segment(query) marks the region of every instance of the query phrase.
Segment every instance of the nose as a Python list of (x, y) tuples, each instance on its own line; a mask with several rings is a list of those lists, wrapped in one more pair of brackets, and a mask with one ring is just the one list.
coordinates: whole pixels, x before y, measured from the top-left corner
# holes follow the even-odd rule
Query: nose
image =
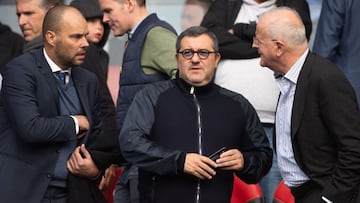
[(26, 19), (25, 15), (23, 15), (19, 14), (18, 17), (18, 23), (20, 27), (24, 25), (25, 23), (26, 25)]
[(103, 19), (101, 20), (105, 23), (108, 23), (110, 19), (109, 20), (108, 14), (104, 13), (103, 15)]
[(256, 43), (256, 40), (253, 40), (252, 47), (254, 48), (258, 48), (258, 43)]
[(194, 53), (191, 59), (191, 60), (194, 64), (194, 61), (196, 63), (200, 61), (200, 57), (199, 57), (198, 53)]
[(87, 41), (86, 37), (85, 35), (82, 39), (82, 42), (81, 47), (86, 48), (89, 46), (88, 39)]

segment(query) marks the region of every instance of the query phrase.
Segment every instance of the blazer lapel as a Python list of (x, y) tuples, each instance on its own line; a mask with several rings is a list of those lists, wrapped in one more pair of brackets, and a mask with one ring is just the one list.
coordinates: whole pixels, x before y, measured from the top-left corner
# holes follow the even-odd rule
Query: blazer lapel
[(313, 58), (312, 53), (309, 52), (309, 53), (304, 63), (297, 82), (294, 98), (294, 101), (292, 110), (291, 131), (291, 135), (293, 140), (295, 136), (300, 125), (300, 122), (304, 112), (305, 102), (306, 101), (309, 89), (309, 78), (313, 61), (312, 58)]
[(58, 96), (59, 98), (56, 82), (56, 78), (55, 78), (49, 65), (47, 62), (43, 53), (43, 49), (39, 49), (39, 50), (40, 51), (34, 52), (36, 59), (37, 57), (37, 62), (39, 70), (39, 72), (43, 75), (46, 80), (47, 81), (50, 93), (54, 96), (55, 100), (55, 104), (58, 110), (59, 108), (59, 101)]

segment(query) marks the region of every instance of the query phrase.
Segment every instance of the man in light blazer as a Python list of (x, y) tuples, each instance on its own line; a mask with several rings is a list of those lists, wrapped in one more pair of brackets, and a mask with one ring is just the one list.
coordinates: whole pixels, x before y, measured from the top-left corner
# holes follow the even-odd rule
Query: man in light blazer
[[(80, 185), (89, 185), (95, 187), (101, 177), (102, 171), (112, 162), (116, 161), (118, 147), (115, 136), (111, 137), (101, 133), (101, 121), (97, 119), (99, 111), (98, 90), (98, 82), (96, 76), (84, 69), (78, 67), (83, 61), (88, 43), (85, 37), (87, 33), (87, 24), (81, 13), (74, 8), (66, 6), (59, 6), (51, 9), (46, 15), (43, 25), (44, 48), (23, 55), (13, 60), (6, 65), (3, 74), (3, 82), (0, 100), (0, 202), (33, 203), (56, 201), (60, 203), (71, 202), (80, 202), (76, 199), (83, 195), (82, 202), (91, 202), (85, 199), (92, 196)], [(66, 75), (63, 82), (56, 72), (62, 72)], [(80, 181), (72, 181), (78, 177)], [(75, 184), (80, 187), (71, 188)]]
[(305, 29), (297, 12), (289, 8), (281, 7), (265, 13), (260, 16), (254, 39), (253, 46), (257, 48), (261, 57), (260, 65), (269, 68), (275, 72), (276, 80), (281, 93), (278, 103), (276, 114), (276, 136), (275, 143), (280, 171), (286, 185), (290, 188), (296, 203), (323, 202), (330, 203), (357, 202), (356, 197), (359, 191), (360, 177), (360, 114), (355, 93), (345, 75), (331, 62), (310, 52), (305, 35)]

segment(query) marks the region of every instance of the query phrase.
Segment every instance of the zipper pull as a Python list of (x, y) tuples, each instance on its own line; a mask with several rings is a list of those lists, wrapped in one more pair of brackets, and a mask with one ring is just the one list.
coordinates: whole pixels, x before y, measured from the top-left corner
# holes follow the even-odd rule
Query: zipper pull
[(193, 95), (194, 93), (194, 86), (192, 86), (190, 90), (190, 94)]

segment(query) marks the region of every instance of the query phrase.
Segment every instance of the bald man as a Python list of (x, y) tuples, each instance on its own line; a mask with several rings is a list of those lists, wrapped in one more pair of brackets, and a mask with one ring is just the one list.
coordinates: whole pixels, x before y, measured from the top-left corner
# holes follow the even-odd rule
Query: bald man
[[(68, 202), (79, 202), (76, 198), (80, 199), (84, 202), (91, 202), (88, 188), (97, 189), (96, 184), (101, 175), (103, 170), (119, 157), (117, 144), (115, 136), (103, 135), (101, 129), (102, 123), (99, 119), (98, 82), (96, 76), (88, 71), (78, 67), (83, 63), (86, 49), (89, 45), (86, 39), (88, 33), (86, 21), (80, 12), (73, 7), (63, 6), (51, 8), (45, 17), (43, 26), (44, 48), (25, 54), (9, 63), (5, 68), (3, 75), (3, 88), (1, 92), (0, 107), (0, 164), (0, 193), (1, 201), (6, 202), (28, 203), (51, 202), (63, 203)], [(89, 186), (85, 189), (79, 186), (73, 189), (74, 183)], [(99, 199), (92, 202), (101, 202)]]
[(275, 143), (279, 168), (286, 185), (290, 187), (296, 203), (323, 202), (348, 202), (359, 202), (356, 198), (359, 191), (360, 175), (360, 114), (355, 93), (351, 85), (344, 75), (336, 65), (309, 51), (304, 26), (297, 12), (284, 6), (265, 13), (260, 16), (257, 26), (253, 44), (258, 50), (261, 58), (260, 65), (268, 68), (275, 72), (277, 84), (281, 93), (277, 106), (275, 127), (276, 135)]

